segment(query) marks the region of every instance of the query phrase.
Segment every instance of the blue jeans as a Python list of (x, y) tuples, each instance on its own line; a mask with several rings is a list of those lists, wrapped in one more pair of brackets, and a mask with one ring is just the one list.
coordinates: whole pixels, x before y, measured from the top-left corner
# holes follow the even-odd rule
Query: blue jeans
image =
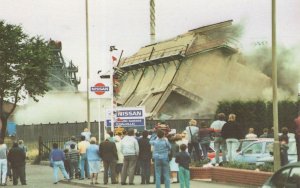
[(141, 182), (144, 183), (149, 183), (150, 181), (150, 173), (151, 159), (140, 159), (141, 175)]
[(181, 166), (179, 166), (179, 174), (180, 188), (190, 188), (190, 172), (189, 170), (184, 168)]
[(170, 177), (169, 162), (167, 158), (165, 159), (156, 159), (154, 160), (155, 170), (156, 184), (156, 188), (160, 188), (161, 184), (161, 171), (163, 174), (164, 178), (165, 188), (170, 188)]
[(214, 148), (216, 152), (215, 159), (216, 159), (216, 163), (220, 164), (219, 163), (219, 155), (221, 149), (222, 151), (222, 158), (223, 162), (226, 162), (226, 155), (227, 151), (226, 142), (222, 137), (215, 137), (214, 142)]
[[(83, 175), (86, 175), (87, 178), (88, 177), (90, 177), (89, 168), (88, 162), (87, 159), (86, 153), (82, 154), (80, 154), (80, 166), (81, 174), (81, 178), (84, 178), (86, 176)], [(85, 165), (86, 167), (86, 174), (85, 173)]]
[(69, 176), (66, 171), (64, 165), (63, 161), (53, 161), (53, 174), (54, 182), (58, 182), (58, 169), (60, 169), (64, 177), (64, 178), (69, 179)]

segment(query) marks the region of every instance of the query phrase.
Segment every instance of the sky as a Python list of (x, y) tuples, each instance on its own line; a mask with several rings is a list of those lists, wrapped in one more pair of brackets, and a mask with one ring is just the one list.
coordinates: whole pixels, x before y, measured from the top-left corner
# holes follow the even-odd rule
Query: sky
[[(156, 40), (159, 41), (168, 39), (184, 33), (191, 29), (232, 19), (234, 24), (241, 24), (245, 30), (240, 42), (241, 51), (248, 51), (258, 46), (258, 44), (271, 45), (271, 0), (156, 0)], [(66, 60), (72, 60), (75, 65), (79, 67), (79, 71), (78, 75), (81, 79), (81, 83), (79, 86), (79, 91), (86, 91), (87, 87), (87, 69), (85, 0), (0, 0), (0, 18), (8, 23), (13, 24), (21, 25), (26, 33), (31, 36), (41, 36), (46, 40), (50, 39), (62, 41), (62, 52)], [(150, 43), (149, 0), (88, 0), (89, 30), (89, 51), (90, 79), (94, 79), (98, 77), (97, 73), (100, 69), (105, 73), (109, 68), (111, 63), (110, 60), (109, 46), (114, 45), (118, 50), (114, 55), (118, 57), (123, 49), (124, 50), (123, 57), (129, 56), (136, 52), (139, 48)], [(300, 24), (298, 24), (300, 16), (300, 0), (277, 0), (277, 40), (279, 44), (291, 49), (295, 46), (300, 44)]]

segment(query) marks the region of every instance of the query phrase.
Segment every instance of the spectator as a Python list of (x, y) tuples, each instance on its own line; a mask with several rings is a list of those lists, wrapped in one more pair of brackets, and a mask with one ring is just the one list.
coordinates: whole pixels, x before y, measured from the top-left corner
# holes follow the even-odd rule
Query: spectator
[(151, 146), (148, 137), (148, 131), (144, 130), (142, 134), (142, 138), (138, 140), (139, 148), (139, 158), (141, 170), (141, 184), (150, 184), (150, 175), (151, 157)]
[(66, 159), (65, 157), (64, 164), (66, 171), (69, 175), (70, 177), (70, 160), (68, 156), (69, 150), (67, 149), (65, 149), (64, 152)]
[(274, 138), (274, 128), (272, 127), (269, 131), (267, 138)]
[(300, 161), (300, 111), (298, 117), (294, 120), (295, 122), (295, 135), (296, 145), (297, 149), (298, 161)]
[(194, 137), (198, 137), (199, 129), (196, 125), (197, 125), (197, 121), (193, 119), (192, 118), (189, 122), (189, 126), (187, 126), (185, 130), (186, 130), (187, 134), (188, 142), (188, 151), (191, 156), (193, 149), (195, 149), (195, 153), (194, 158), (195, 156), (195, 161), (199, 161), (200, 160), (201, 152), (199, 146), (199, 140), (195, 139), (192, 138)]
[(201, 127), (199, 131), (199, 139), (203, 154), (203, 159), (206, 160), (208, 156), (208, 153), (211, 140), (211, 135), (214, 131), (214, 129), (210, 128), (208, 128), (208, 125), (204, 122), (202, 122), (201, 125)]
[[(75, 145), (73, 144), (71, 144), (70, 147), (70, 152), (69, 150), (68, 155), (67, 159), (68, 158), (70, 162), (70, 171), (69, 176), (70, 174), (70, 179), (76, 178), (76, 174), (78, 174), (78, 170), (79, 158), (79, 153), (77, 149), (75, 149)], [(75, 176), (74, 174), (75, 171)]]
[(134, 175), (135, 171), (136, 163), (138, 159), (139, 150), (139, 146), (137, 141), (135, 138), (134, 133), (134, 129), (129, 129), (128, 131), (128, 135), (125, 136), (121, 141), (121, 149), (123, 156), (124, 154), (124, 159), (122, 171), (121, 176), (121, 183), (122, 185), (126, 185), (127, 184), (126, 181), (127, 176), (129, 176), (129, 185), (134, 185), (133, 180), (134, 182)]
[[(242, 135), (241, 127), (237, 124), (236, 119), (236, 115), (234, 114), (230, 114), (228, 118), (228, 122), (224, 124), (223, 129), (222, 127), (221, 133), (222, 137), (226, 140), (226, 146), (228, 149), (229, 157), (229, 161), (232, 161), (235, 153), (238, 148), (238, 139), (241, 139), (243, 134)], [(225, 153), (224, 150), (222, 155), (226, 155), (226, 151)]]
[(24, 150), (19, 147), (17, 142), (16, 142), (12, 144), (14, 145), (13, 146), (8, 153), (8, 161), (10, 162), (12, 170), (13, 176), (13, 185), (17, 185), (18, 184), (18, 180), (20, 177), (20, 181), (22, 185), (28, 185), (26, 184), (25, 165), (25, 160), (26, 158)]
[(175, 161), (176, 154), (179, 152), (179, 146), (180, 145), (176, 144), (175, 136), (171, 135), (168, 135), (168, 140), (171, 146), (171, 152), (170, 150), (172, 158), (171, 161), (169, 161), (170, 170), (171, 174), (170, 173), (171, 177), (171, 183), (178, 183), (178, 181), (177, 177), (179, 169), (178, 165)]
[(176, 156), (176, 161), (179, 165), (179, 172), (180, 188), (190, 188), (190, 175), (189, 164), (191, 161), (189, 154), (186, 151), (187, 146), (185, 144), (181, 144), (180, 147), (181, 152), (179, 152)]
[(108, 132), (109, 137), (107, 139), (111, 142), (115, 142), (115, 140), (114, 133), (111, 131)]
[(259, 138), (268, 138), (268, 134), (269, 130), (268, 128), (264, 128), (263, 130), (263, 134), (262, 135), (261, 134)]
[(116, 166), (118, 158), (117, 150), (115, 142), (113, 142), (108, 139), (105, 140), (105, 141), (101, 143), (99, 147), (100, 149), (100, 157), (102, 158), (104, 166), (104, 184), (107, 184), (108, 182), (108, 176), (109, 170), (110, 168), (111, 176), (111, 183), (113, 184), (117, 184), (116, 179)]
[(289, 148), (288, 144), (289, 142), (288, 132), (288, 128), (287, 127), (283, 127), (281, 131), (282, 131), (282, 135), (279, 137), (280, 147), (280, 152), (281, 166), (283, 166), (287, 164), (288, 164), (288, 152), (287, 152)]
[(254, 128), (249, 128), (248, 133), (245, 137), (245, 139), (254, 139), (258, 137), (256, 136), (258, 135), (254, 134)]
[(7, 166), (8, 168), (7, 157), (7, 145), (5, 144), (3, 139), (1, 137), (0, 139), (0, 164), (1, 182), (0, 182), (2, 186), (5, 186), (6, 184)]
[(65, 179), (66, 179), (70, 180), (68, 175), (65, 169), (63, 161), (65, 160), (65, 155), (63, 151), (59, 149), (58, 150), (58, 145), (57, 143), (53, 143), (53, 148), (50, 154), (49, 160), (50, 158), (50, 164), (51, 162), (53, 166), (53, 170), (54, 184), (57, 184), (58, 182), (58, 169), (60, 169)]
[[(216, 160), (216, 166), (220, 165), (219, 164), (219, 159), (220, 151), (226, 151), (226, 140), (222, 137), (221, 132), (222, 129), (225, 123), (226, 123), (225, 118), (225, 114), (223, 113), (219, 113), (217, 116), (217, 120), (216, 120), (211, 124), (210, 129), (211, 127), (214, 131), (214, 148), (216, 152), (215, 158)], [(225, 163), (226, 160), (226, 154), (222, 155), (222, 158)]]
[(167, 139), (163, 136), (165, 136), (165, 132), (159, 129), (157, 131), (157, 135), (158, 139), (156, 139), (153, 136), (150, 140), (150, 144), (153, 145), (153, 153), (154, 163), (156, 182), (155, 180), (156, 186), (156, 188), (160, 188), (161, 186), (161, 177), (162, 173), (164, 177), (165, 188), (170, 188), (170, 176), (169, 163), (168, 154), (171, 150), (171, 146)]
[(88, 141), (90, 141), (91, 135), (91, 133), (89, 129), (87, 128), (86, 127), (82, 133), (81, 131), (81, 136), (85, 136), (85, 140)]
[(96, 138), (94, 137), (93, 136), (90, 140), (90, 145), (87, 147), (86, 152), (87, 159), (90, 173), (91, 175), (91, 185), (95, 184), (99, 184), (98, 179), (98, 174), (100, 171), (100, 160), (99, 151), (99, 147), (96, 143)]
[(76, 138), (75, 136), (71, 136), (71, 139), (64, 144), (64, 151), (66, 149), (70, 151), (71, 150), (70, 145), (71, 147), (71, 144), (75, 145), (75, 149), (77, 149), (77, 145)]
[[(121, 136), (117, 137), (116, 136), (115, 142), (117, 150), (118, 158), (118, 160), (116, 166), (116, 183), (119, 183), (119, 177), (120, 177), (123, 165), (124, 156), (123, 155), (121, 151)], [(121, 134), (123, 133), (119, 133), (117, 134)]]
[(91, 144), (85, 139), (85, 136), (81, 136), (81, 140), (78, 144), (78, 148), (80, 155), (80, 169), (81, 175), (80, 180), (83, 180), (86, 176), (86, 178), (90, 178), (89, 167), (87, 160), (86, 151), (87, 147)]
[(24, 141), (22, 140), (18, 140), (18, 147), (22, 149), (25, 153), (25, 156), (28, 156), (26, 155), (27, 153), (27, 148), (24, 144)]

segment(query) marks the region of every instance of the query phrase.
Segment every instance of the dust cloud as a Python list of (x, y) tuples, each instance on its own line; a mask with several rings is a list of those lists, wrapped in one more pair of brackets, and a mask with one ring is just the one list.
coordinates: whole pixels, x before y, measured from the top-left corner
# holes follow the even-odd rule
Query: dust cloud
[[(46, 94), (43, 98), (40, 98), (39, 102), (34, 102), (33, 100), (29, 100), (28, 103), (18, 107), (15, 112), (14, 117), (15, 122), (20, 125), (23, 124), (28, 125), (28, 124), (53, 123), (64, 123), (68, 122), (72, 123), (77, 121), (78, 122), (82, 122), (87, 121), (87, 111), (86, 92), (66, 92), (50, 92)], [(94, 100), (90, 100), (90, 121), (99, 121), (99, 119), (104, 119), (103, 115), (98, 114), (104, 114), (105, 108), (107, 101), (101, 101), (101, 104), (98, 100), (92, 99)]]

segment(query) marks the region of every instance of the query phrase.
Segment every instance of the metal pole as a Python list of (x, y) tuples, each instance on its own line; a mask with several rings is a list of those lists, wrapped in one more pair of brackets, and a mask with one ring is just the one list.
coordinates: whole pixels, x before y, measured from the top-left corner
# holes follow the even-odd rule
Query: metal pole
[(150, 0), (150, 39), (151, 43), (155, 43), (155, 34), (156, 36), (155, 31), (155, 2), (154, 0)]
[(85, 0), (85, 6), (86, 10), (85, 8), (86, 18), (86, 49), (87, 71), (87, 100), (86, 98), (87, 102), (87, 127), (90, 131), (90, 108), (89, 91), (89, 81), (90, 77), (89, 68), (89, 31), (88, 24), (89, 26), (88, 19), (88, 0)]
[(280, 167), (280, 150), (278, 132), (278, 109), (277, 90), (277, 71), (276, 52), (276, 0), (272, 0), (272, 69), (273, 89), (273, 112), (274, 140), (274, 170), (277, 171)]

